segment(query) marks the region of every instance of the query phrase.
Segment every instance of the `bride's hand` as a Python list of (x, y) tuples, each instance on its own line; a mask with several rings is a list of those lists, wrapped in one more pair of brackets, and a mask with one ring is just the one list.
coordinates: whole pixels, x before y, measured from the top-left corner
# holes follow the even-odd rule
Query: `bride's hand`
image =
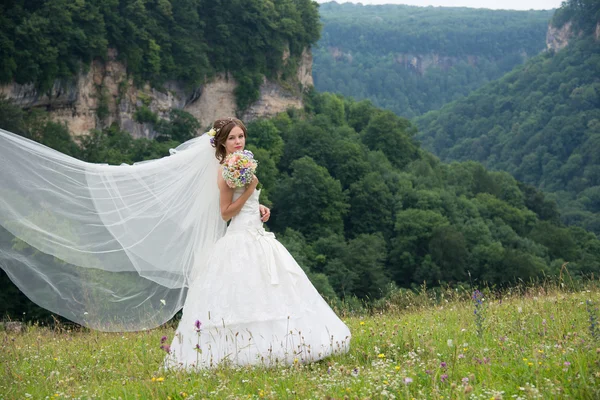
[(263, 205), (259, 205), (259, 208), (262, 222), (266, 222), (269, 220), (270, 216), (270, 209), (267, 207)]

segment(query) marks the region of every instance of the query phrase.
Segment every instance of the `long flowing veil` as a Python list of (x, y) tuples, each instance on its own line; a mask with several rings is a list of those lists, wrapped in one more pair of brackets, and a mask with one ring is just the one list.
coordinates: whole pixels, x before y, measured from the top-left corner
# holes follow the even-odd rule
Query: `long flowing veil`
[(219, 213), (219, 194), (216, 182), (218, 163), (206, 134), (182, 144), (164, 158), (128, 165), (111, 165), (86, 163), (14, 134), (0, 129), (0, 265), (12, 280), (32, 301), (51, 311), (90, 328), (106, 331), (124, 331), (148, 329), (166, 322), (183, 306), (189, 285), (201, 270), (214, 243), (224, 234), (226, 226)]

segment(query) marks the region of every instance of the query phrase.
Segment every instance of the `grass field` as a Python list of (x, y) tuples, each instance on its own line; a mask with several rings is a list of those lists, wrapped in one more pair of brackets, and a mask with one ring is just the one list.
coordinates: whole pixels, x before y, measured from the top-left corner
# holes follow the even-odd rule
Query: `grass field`
[(159, 399), (248, 398), (291, 399), (295, 398), (376, 399), (382, 398), (417, 399), (600, 399), (600, 330), (597, 319), (600, 300), (599, 281), (590, 281), (576, 290), (565, 290), (559, 285), (539, 285), (519, 288), (501, 295), (462, 293), (448, 289), (437, 293), (399, 291), (363, 315), (342, 316), (353, 334), (350, 352), (311, 364), (297, 363), (291, 366), (275, 368), (247, 367), (243, 368), (221, 367), (196, 373), (158, 373), (165, 354), (160, 348), (161, 336), (171, 338), (176, 327), (170, 326), (144, 332), (117, 334), (56, 326), (51, 328), (32, 325), (22, 334), (0, 332), (2, 344), (0, 355), (0, 399), (39, 398), (155, 398)]

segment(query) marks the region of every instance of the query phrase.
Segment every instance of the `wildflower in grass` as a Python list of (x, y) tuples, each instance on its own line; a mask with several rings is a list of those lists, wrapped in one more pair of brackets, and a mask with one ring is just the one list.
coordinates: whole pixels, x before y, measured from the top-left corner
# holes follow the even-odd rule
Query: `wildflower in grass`
[(598, 318), (597, 313), (598, 307), (593, 307), (594, 305), (592, 301), (588, 299), (586, 302), (586, 310), (589, 316), (589, 324), (590, 322), (589, 329), (590, 333), (593, 339), (600, 342), (600, 329), (598, 326)]
[(354, 368), (351, 373), (352, 376), (354, 377), (358, 377), (359, 375), (359, 370), (358, 368)]
[(379, 355), (378, 353), (378, 358), (382, 359), (385, 358), (385, 354), (381, 353)]
[(201, 327), (201, 322), (198, 320), (196, 320), (194, 326), (195, 324), (196, 331), (200, 331)]
[(428, 369), (429, 370), (425, 370), (425, 373), (428, 375), (432, 375), (432, 371)]
[(445, 362), (441, 362), (440, 365), (441, 368), (445, 368), (447, 367), (447, 363)]
[(159, 347), (167, 353), (170, 353), (170, 345), (166, 344), (164, 344)]
[(360, 323), (361, 326), (365, 325), (365, 323), (366, 322), (362, 321)]
[(478, 289), (473, 292), (472, 298), (475, 306), (474, 313), (477, 330), (478, 335), (481, 336), (483, 333), (483, 324), (485, 319), (484, 312), (484, 299), (483, 295)]
[(408, 385), (409, 384), (413, 382), (413, 379), (409, 377), (405, 377), (404, 379), (404, 383)]
[(453, 341), (452, 339), (448, 339), (447, 342), (447, 346), (449, 347), (453, 347)]
[(443, 383), (448, 379), (448, 375), (446, 374), (442, 374), (440, 377), (441, 382)]
[(468, 384), (469, 380), (469, 378), (468, 377), (464, 377), (463, 379), (462, 377), (462, 381), (463, 385), (464, 385)]
[(163, 344), (167, 341), (167, 336), (162, 336), (160, 343)]
[(464, 354), (460, 353), (462, 354), (458, 354), (458, 359), (464, 359), (465, 358)]

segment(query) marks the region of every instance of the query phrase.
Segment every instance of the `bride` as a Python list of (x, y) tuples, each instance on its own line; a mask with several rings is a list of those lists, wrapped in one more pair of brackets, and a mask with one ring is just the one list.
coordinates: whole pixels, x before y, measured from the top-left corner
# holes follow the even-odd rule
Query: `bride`
[(38, 305), (87, 327), (104, 331), (132, 331), (154, 328), (169, 320), (183, 307), (183, 316), (170, 345), (165, 342), (165, 368), (188, 369), (211, 367), (220, 363), (269, 365), (312, 361), (349, 349), (350, 331), (321, 297), (291, 255), (261, 224), (269, 219), (269, 209), (259, 205), (256, 177), (246, 188), (229, 189), (219, 172), (225, 155), (245, 148), (246, 128), (237, 118), (216, 120), (213, 126), (214, 138), (206, 134), (190, 140), (171, 150), (171, 156), (129, 165), (111, 165), (86, 163), (4, 130), (0, 130), (0, 266), (23, 293)]
[[(272, 365), (278, 363), (306, 362), (320, 359), (333, 353), (348, 351), (350, 331), (317, 292), (303, 271), (283, 246), (261, 224), (269, 219), (269, 210), (265, 208), (261, 217), (256, 175), (248, 186), (234, 190), (228, 186), (219, 172), (216, 178), (220, 193), (220, 212), (223, 220), (231, 220), (225, 235), (217, 241), (204, 271), (200, 272), (190, 287), (180, 323), (170, 346), (164, 346), (169, 352), (165, 364), (171, 368), (183, 367), (188, 368), (213, 366), (221, 362), (229, 362), (236, 365), (253, 364)], [(244, 149), (247, 131), (239, 119), (229, 118), (215, 121), (212, 132), (216, 132), (212, 142), (218, 160), (222, 163), (227, 155)]]

